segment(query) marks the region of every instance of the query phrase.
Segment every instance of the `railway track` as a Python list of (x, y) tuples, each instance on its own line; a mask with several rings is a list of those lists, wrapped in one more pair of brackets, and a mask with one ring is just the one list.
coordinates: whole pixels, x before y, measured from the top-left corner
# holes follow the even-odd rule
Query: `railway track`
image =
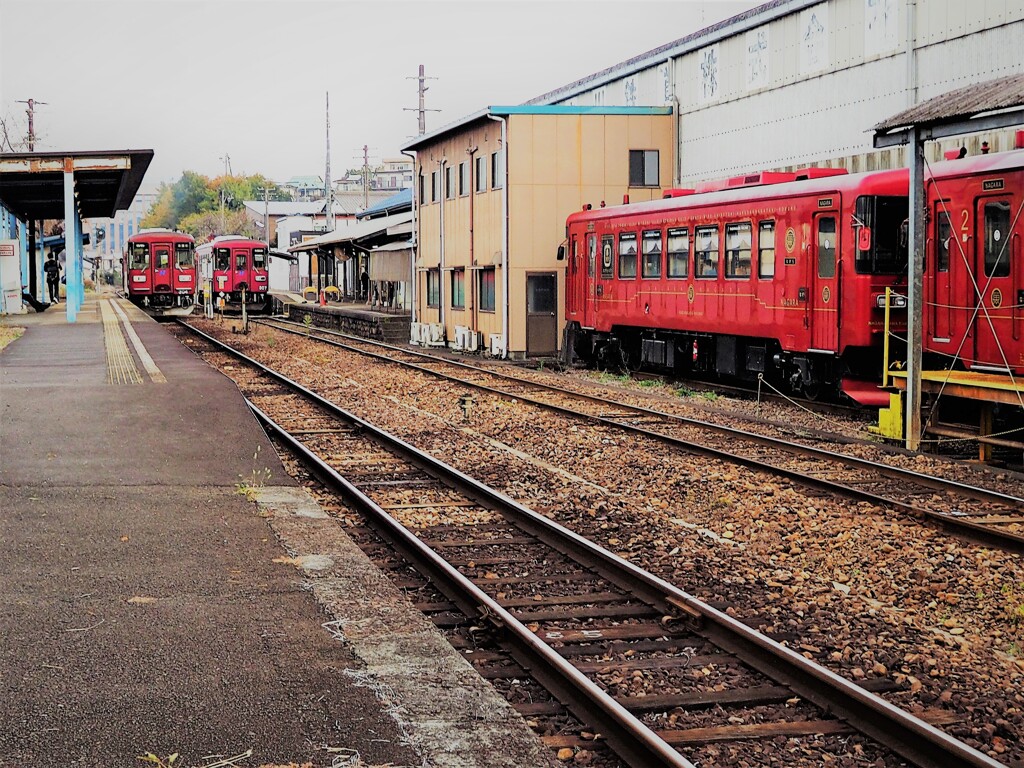
[[(592, 750), (600, 757), (606, 748), (630, 768), (684, 767), (750, 763), (778, 753), (780, 746), (798, 744), (789, 765), (818, 765), (856, 752), (858, 761), (890, 766), (996, 766), (1001, 765), (934, 727), (951, 721), (938, 709), (919, 719), (884, 701), (876, 692), (899, 687), (885, 677), (853, 684), (686, 593), (346, 411), (206, 335), (193, 330), (215, 351), (243, 362), (230, 371), (263, 425), (321, 482), (363, 517), (351, 531), (359, 544), (382, 566), (391, 570), (424, 612), (453, 635), (453, 642), (531, 721), (551, 723), (539, 727), (551, 749)], [(623, 695), (621, 681), (643, 682), (643, 695)], [(570, 728), (564, 715), (566, 707), (578, 721)], [(493, 648), (481, 644), (484, 636), (497, 640)], [(411, 578), (407, 564), (412, 564), (420, 577)]]
[(986, 546), (1024, 554), (1024, 497), (837, 451), (843, 442), (831, 435), (816, 436), (817, 445), (791, 440), (670, 413), (523, 378), (455, 360), (320, 329), (296, 329), (295, 324), (278, 321), (260, 321), (276, 329), (313, 338), (336, 347), (413, 369), (497, 396), (515, 399), (567, 416), (658, 440), (674, 447), (773, 474), (825, 492), (894, 509)]

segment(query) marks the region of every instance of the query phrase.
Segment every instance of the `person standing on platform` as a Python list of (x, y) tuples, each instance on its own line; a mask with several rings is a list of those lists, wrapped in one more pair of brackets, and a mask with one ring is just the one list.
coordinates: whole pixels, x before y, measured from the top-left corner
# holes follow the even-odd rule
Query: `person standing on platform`
[(52, 251), (44, 265), (44, 269), (51, 303), (59, 303), (60, 266)]

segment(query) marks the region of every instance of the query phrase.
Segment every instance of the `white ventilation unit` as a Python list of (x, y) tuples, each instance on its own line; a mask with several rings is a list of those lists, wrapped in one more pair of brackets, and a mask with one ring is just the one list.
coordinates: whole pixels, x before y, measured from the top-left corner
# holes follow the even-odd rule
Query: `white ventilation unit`
[(503, 336), (500, 334), (490, 334), (489, 339), (489, 353), (495, 357), (502, 357), (505, 351)]
[(430, 346), (444, 346), (444, 326), (439, 323), (429, 323), (426, 327), (426, 331), (424, 335), (424, 344)]
[(410, 343), (416, 345), (423, 344), (423, 336), (422, 334), (423, 324), (416, 322), (412, 322), (410, 328)]
[(463, 350), (467, 349), (467, 337), (470, 332), (467, 326), (456, 325), (454, 331), (454, 338), (450, 344), (450, 348), (457, 350)]

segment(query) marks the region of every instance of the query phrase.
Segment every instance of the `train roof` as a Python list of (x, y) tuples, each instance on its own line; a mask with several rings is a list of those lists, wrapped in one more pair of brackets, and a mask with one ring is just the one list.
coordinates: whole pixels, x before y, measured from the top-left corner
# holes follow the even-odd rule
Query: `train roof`
[[(696, 190), (667, 190), (663, 199), (576, 211), (568, 217), (569, 222), (592, 221), (635, 215), (647, 215), (665, 211), (808, 196), (854, 193), (861, 194), (908, 194), (909, 172), (907, 167), (854, 174), (811, 174), (811, 178), (791, 179), (799, 174), (754, 173), (732, 179), (706, 183)], [(1011, 170), (1024, 167), (1024, 150), (1012, 150), (926, 164), (925, 178), (943, 179)]]
[(231, 244), (232, 245), (250, 245), (254, 247), (260, 247), (269, 248), (268, 244), (264, 241), (252, 239), (246, 236), (237, 235), (221, 235), (216, 237), (212, 240), (202, 243), (200, 247), (208, 246), (213, 247)]
[(194, 237), (187, 233), (167, 228), (144, 228), (131, 235), (128, 242), (143, 240), (163, 239), (164, 240), (185, 240), (194, 242)]

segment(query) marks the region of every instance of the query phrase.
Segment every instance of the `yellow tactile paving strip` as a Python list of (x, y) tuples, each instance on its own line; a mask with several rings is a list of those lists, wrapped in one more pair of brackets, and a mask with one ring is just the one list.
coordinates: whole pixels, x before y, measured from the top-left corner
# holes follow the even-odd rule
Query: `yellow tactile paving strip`
[(138, 357), (152, 382), (157, 383), (166, 383), (166, 378), (160, 370), (136, 332), (120, 303), (112, 301), (111, 306), (123, 322), (125, 332), (132, 344)]
[(120, 321), (107, 300), (99, 301), (104, 329), (104, 338), (107, 360), (107, 380), (111, 385), (126, 384), (142, 384), (143, 380), (130, 353), (121, 329)]

